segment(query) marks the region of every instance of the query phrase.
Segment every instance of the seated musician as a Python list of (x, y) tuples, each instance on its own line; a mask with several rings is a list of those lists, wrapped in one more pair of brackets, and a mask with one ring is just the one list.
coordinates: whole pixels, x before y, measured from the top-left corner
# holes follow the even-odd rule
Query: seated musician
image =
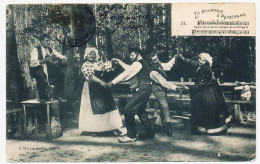
[(39, 37), (40, 43), (40, 45), (33, 48), (30, 54), (31, 58), (30, 59), (30, 73), (32, 77), (36, 79), (37, 83), (37, 88), (39, 92), (39, 97), (41, 102), (44, 102), (49, 100), (50, 99), (50, 95), (48, 93), (50, 86), (54, 86), (53, 98), (56, 100), (65, 101), (64, 96), (64, 85), (65, 73), (65, 69), (67, 65), (67, 59), (66, 57), (62, 55), (54, 49), (50, 47), (50, 37), (48, 34), (44, 34)]

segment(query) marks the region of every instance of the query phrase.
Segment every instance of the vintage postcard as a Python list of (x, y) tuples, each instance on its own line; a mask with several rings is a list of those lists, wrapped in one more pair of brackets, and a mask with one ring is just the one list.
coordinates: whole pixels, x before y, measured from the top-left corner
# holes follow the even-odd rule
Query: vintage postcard
[(5, 7), (6, 41), (6, 75), (5, 124), (5, 162), (12, 162), (255, 162), (257, 157), (256, 152), (256, 1), (236, 2), (177, 2), (137, 3), (118, 2), (108, 3), (86, 2), (76, 3), (71, 1), (71, 3), (7, 3)]

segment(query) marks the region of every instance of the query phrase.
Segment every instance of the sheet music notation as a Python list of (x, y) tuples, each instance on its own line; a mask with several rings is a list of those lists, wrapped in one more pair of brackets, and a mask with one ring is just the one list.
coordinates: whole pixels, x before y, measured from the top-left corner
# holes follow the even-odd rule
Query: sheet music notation
[(212, 21), (205, 21), (199, 20), (197, 23), (197, 25), (249, 25), (249, 21), (217, 21), (219, 20), (215, 21), (214, 20)]
[(197, 30), (193, 29), (192, 31), (192, 35), (199, 34), (220, 34), (218, 35), (225, 34), (249, 34), (249, 30)]

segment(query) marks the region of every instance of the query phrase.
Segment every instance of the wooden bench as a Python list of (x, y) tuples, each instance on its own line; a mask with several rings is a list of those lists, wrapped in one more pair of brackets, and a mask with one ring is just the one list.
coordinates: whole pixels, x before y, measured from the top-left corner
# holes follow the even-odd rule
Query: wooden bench
[[(118, 99), (122, 98), (123, 99), (128, 99), (132, 97), (132, 94), (124, 94), (114, 93), (112, 94), (113, 98)], [(175, 99), (179, 99), (179, 95), (173, 94), (167, 94), (167, 98)], [(156, 97), (152, 94), (149, 98), (149, 100), (156, 100)]]
[[(174, 101), (178, 101), (188, 103), (192, 100), (189, 98), (178, 98), (178, 95), (172, 94), (167, 94), (167, 98)], [(226, 104), (227, 103), (234, 104), (252, 104), (252, 101), (250, 100), (237, 100), (225, 99)], [(128, 99), (132, 97), (132, 94), (123, 94), (113, 93), (112, 96), (116, 99)], [(152, 94), (149, 98), (149, 100), (156, 100), (156, 97)]]
[(235, 110), (232, 111), (232, 113), (233, 111), (232, 116), (234, 120), (234, 121), (239, 122), (239, 123), (244, 121), (243, 116), (243, 112), (241, 110), (241, 105), (249, 105), (253, 104), (253, 101), (249, 100), (226, 100), (227, 105), (228, 103), (233, 105), (233, 109)]
[[(250, 100), (237, 100), (225, 99), (225, 102), (228, 104), (232, 104), (234, 109), (233, 117), (236, 121), (241, 122), (243, 122), (243, 114), (241, 111), (241, 105), (248, 105), (252, 104), (252, 101)], [(149, 102), (147, 102), (146, 111), (149, 113), (150, 117), (157, 117), (159, 112), (160, 112), (158, 102), (156, 101), (156, 97), (152, 94), (149, 99)], [(174, 102), (179, 102), (183, 104), (189, 104), (191, 100), (190, 98), (179, 98), (179, 96), (175, 94), (167, 94), (168, 101), (169, 100), (170, 100)], [(115, 99), (128, 99), (132, 97), (132, 94), (112, 94)], [(152, 108), (150, 107), (150, 103), (151, 101), (154, 102), (154, 107)]]
[(11, 113), (16, 113), (24, 110), (22, 109), (7, 109), (6, 111), (6, 115), (13, 114)]
[[(24, 115), (23, 110), (24, 109), (16, 108), (14, 109), (7, 109), (6, 112), (6, 136), (9, 137), (8, 131), (8, 127), (11, 123), (11, 130), (10, 134), (11, 132), (10, 136), (11, 136), (16, 133), (16, 123), (21, 124), (19, 125), (23, 125), (23, 118), (21, 116), (23, 113)], [(17, 120), (13, 120), (14, 115), (15, 115), (19, 116), (15, 119)]]

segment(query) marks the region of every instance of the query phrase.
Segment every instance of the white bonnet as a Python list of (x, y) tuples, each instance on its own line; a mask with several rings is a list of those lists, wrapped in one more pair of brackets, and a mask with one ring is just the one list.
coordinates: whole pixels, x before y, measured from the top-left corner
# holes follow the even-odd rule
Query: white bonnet
[(213, 58), (207, 53), (201, 53), (199, 56), (205, 60), (211, 65), (209, 66), (212, 66), (213, 60)]
[(88, 56), (90, 52), (94, 51), (96, 54), (96, 58), (98, 61), (99, 57), (99, 56), (97, 48), (93, 47), (88, 47), (85, 49), (84, 60), (85, 60), (87, 56)]

